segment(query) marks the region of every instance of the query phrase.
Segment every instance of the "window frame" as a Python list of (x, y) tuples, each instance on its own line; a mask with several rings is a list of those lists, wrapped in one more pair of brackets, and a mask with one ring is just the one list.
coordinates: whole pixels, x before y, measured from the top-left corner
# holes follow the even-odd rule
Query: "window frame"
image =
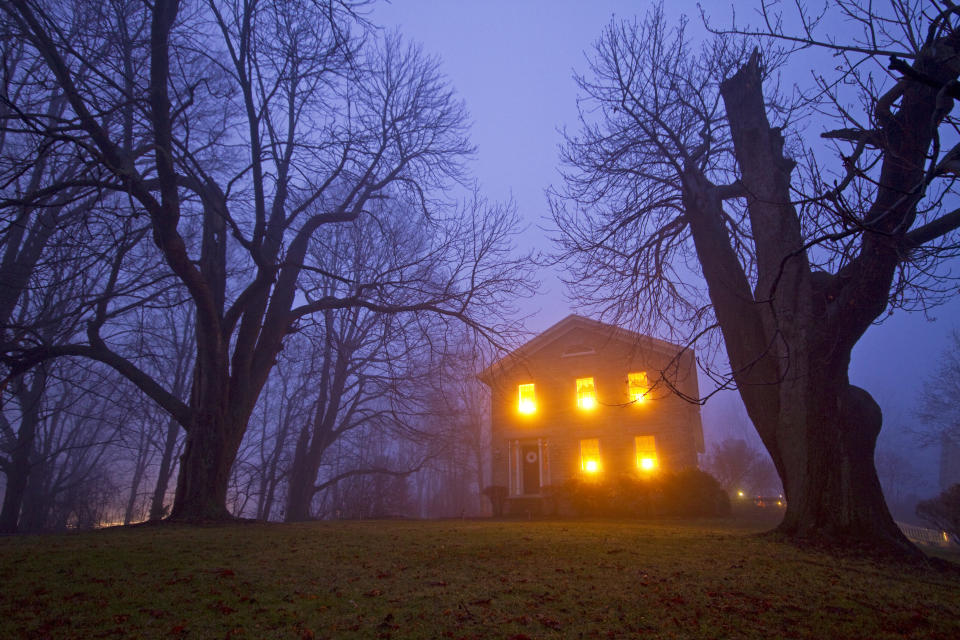
[[(599, 438), (579, 438), (580, 466), (581, 473), (593, 476), (602, 472), (603, 468), (602, 457)], [(595, 468), (589, 470), (590, 462), (594, 462)]]
[[(658, 448), (657, 450), (656, 436), (652, 434), (646, 434), (642, 435), (635, 435), (635, 461), (637, 470), (643, 473), (649, 473), (657, 471), (660, 466)], [(644, 464), (648, 460), (653, 462), (650, 464)]]
[[(518, 384), (518, 398), (517, 411), (522, 415), (531, 415), (537, 412), (536, 392), (535, 383), (532, 382), (528, 383), (522, 383)], [(525, 393), (526, 390), (530, 393)]]
[(580, 377), (575, 379), (576, 391), (576, 405), (578, 409), (589, 411), (595, 409), (598, 404), (595, 377), (591, 376)]

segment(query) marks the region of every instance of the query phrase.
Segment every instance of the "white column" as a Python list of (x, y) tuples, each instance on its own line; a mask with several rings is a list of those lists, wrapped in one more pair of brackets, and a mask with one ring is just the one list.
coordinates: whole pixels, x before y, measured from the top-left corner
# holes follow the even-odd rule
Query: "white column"
[(540, 492), (541, 494), (543, 493), (544, 477), (544, 448), (542, 439), (538, 437), (538, 468)]
[(522, 470), (521, 466), (522, 458), (520, 442), (519, 440), (514, 440), (514, 456), (515, 490), (514, 495), (521, 495), (522, 489)]

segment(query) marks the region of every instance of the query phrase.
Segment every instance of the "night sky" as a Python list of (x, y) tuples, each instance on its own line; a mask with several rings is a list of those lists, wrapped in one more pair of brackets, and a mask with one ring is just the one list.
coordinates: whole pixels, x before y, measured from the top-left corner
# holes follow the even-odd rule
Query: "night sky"
[[(524, 241), (534, 247), (550, 250), (543, 230), (551, 225), (544, 189), (559, 182), (558, 155), (562, 126), (577, 130), (576, 89), (571, 73), (585, 70), (584, 55), (613, 16), (628, 18), (645, 12), (648, 3), (634, 1), (516, 0), (395, 0), (390, 4), (378, 4), (370, 16), (375, 24), (397, 29), (406, 37), (422, 44), (425, 51), (440, 57), (442, 69), (466, 104), (473, 123), (472, 139), (479, 149), (472, 169), (485, 195), (493, 201), (513, 198), (529, 228)], [(928, 378), (954, 327), (960, 327), (960, 297), (925, 314), (900, 312), (869, 331), (855, 350), (850, 373), (851, 381), (869, 390), (884, 410), (885, 424), (880, 446), (912, 451), (915, 402), (922, 383)], [(555, 273), (542, 271), (540, 295), (522, 305), (525, 312), (534, 315), (527, 325), (531, 331), (542, 331), (575, 310), (566, 299)], [(729, 435), (753, 437), (752, 431), (736, 421), (738, 399), (732, 394), (724, 394), (709, 401), (704, 410), (707, 445)], [(683, 12), (690, 18), (689, 35), (703, 34), (696, 2), (689, 0), (670, 2), (666, 14), (675, 22)], [(913, 451), (929, 485), (927, 493), (935, 492), (936, 451)], [(731, 2), (700, 2), (715, 23), (730, 15)], [(739, 19), (750, 17), (746, 9), (737, 8)]]

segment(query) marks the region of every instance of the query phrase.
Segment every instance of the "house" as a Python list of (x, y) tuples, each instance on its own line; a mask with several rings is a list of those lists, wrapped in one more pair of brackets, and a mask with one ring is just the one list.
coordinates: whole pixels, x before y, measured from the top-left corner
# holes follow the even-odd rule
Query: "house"
[(577, 315), (570, 315), (483, 371), (478, 378), (491, 388), (491, 484), (507, 488), (507, 513), (551, 511), (550, 490), (573, 478), (610, 478), (628, 474), (655, 474), (697, 465), (697, 454), (704, 451), (699, 405), (686, 400), (699, 397), (694, 352), (663, 341)]

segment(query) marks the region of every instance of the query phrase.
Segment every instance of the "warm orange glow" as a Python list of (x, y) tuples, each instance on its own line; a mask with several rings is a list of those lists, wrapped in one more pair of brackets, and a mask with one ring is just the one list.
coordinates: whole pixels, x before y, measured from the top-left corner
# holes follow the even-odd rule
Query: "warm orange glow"
[(739, 490), (737, 493), (737, 494), (739, 498), (743, 498), (745, 494), (744, 493), (742, 490)]
[(628, 373), (628, 389), (629, 399), (635, 403), (640, 403), (644, 402), (649, 391), (649, 383), (647, 374), (644, 370), (643, 372), (638, 372)]
[(588, 410), (595, 408), (596, 404), (596, 397), (594, 380), (591, 376), (587, 378), (576, 378), (577, 404), (578, 408)]
[(582, 471), (589, 474), (597, 474), (601, 469), (601, 465), (599, 443), (599, 439), (584, 439), (580, 441), (581, 467)]
[(655, 437), (650, 434), (645, 436), (636, 436), (635, 440), (637, 467), (644, 472), (651, 472), (657, 469), (658, 465), (658, 459), (655, 441)]
[(535, 388), (533, 383), (519, 384), (518, 411), (522, 414), (532, 414), (536, 412)]

